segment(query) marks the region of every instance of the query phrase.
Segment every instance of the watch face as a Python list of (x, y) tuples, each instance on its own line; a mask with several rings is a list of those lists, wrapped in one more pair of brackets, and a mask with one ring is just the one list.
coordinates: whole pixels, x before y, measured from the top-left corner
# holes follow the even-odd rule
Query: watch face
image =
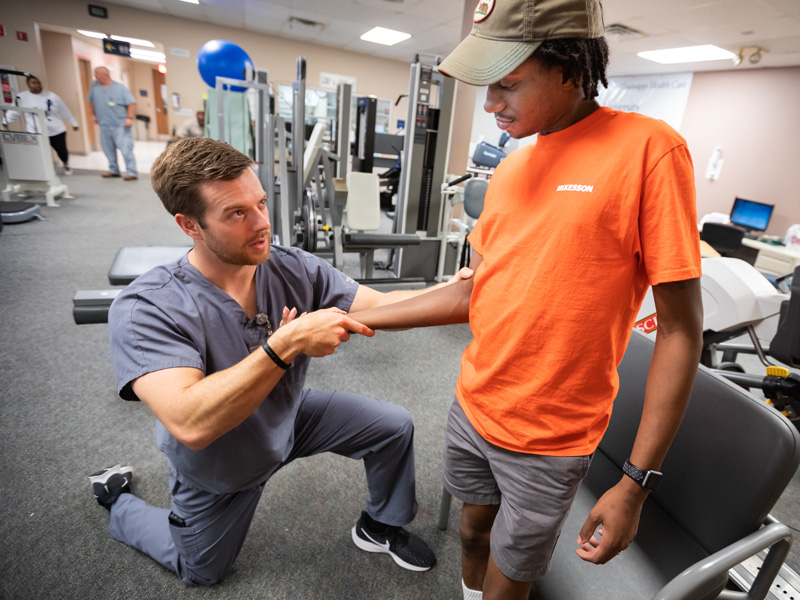
[(643, 481), (641, 482), (641, 486), (646, 489), (652, 491), (656, 491), (660, 484), (663, 477), (663, 473), (656, 471), (648, 471), (645, 472)]

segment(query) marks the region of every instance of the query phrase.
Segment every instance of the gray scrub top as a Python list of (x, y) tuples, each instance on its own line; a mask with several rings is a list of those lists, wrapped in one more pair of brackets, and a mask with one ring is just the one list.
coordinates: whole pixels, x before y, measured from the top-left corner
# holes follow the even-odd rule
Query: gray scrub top
[(123, 85), (117, 82), (113, 82), (106, 88), (97, 82), (93, 82), (91, 86), (88, 99), (94, 106), (96, 116), (101, 127), (122, 127), (127, 116), (127, 106), (136, 102), (129, 90)]
[[(171, 367), (196, 367), (207, 375), (228, 368), (241, 361), (267, 338), (267, 325), (248, 318), (240, 305), (192, 266), (185, 255), (176, 261), (153, 269), (138, 278), (121, 292), (110, 308), (109, 319), (112, 365), (121, 398), (137, 400), (129, 384), (140, 375)], [(156, 438), (159, 448), (166, 454), (179, 481), (216, 493), (228, 493), (249, 488), (264, 482), (288, 456), (294, 442), (294, 422), (310, 358), (300, 353), (260, 406), (237, 427), (220, 437), (203, 450), (191, 450), (176, 439), (157, 420)], [(297, 308), (298, 314), (335, 306), (348, 312), (358, 288), (356, 282), (321, 259), (296, 248), (272, 246), (270, 258), (256, 268), (258, 313), (266, 313), (274, 331), (280, 323), (283, 307)]]

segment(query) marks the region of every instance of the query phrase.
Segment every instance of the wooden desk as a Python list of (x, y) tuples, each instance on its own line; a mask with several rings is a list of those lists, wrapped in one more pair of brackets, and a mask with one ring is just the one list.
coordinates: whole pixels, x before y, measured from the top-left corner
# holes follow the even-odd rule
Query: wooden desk
[(800, 251), (787, 250), (785, 246), (778, 246), (746, 238), (741, 241), (743, 245), (758, 251), (758, 254), (754, 265), (757, 270), (764, 273), (780, 276), (793, 272), (794, 268), (800, 265)]
[(705, 258), (712, 257), (721, 257), (720, 253), (718, 252), (706, 242), (704, 240), (700, 240), (700, 249), (701, 257)]

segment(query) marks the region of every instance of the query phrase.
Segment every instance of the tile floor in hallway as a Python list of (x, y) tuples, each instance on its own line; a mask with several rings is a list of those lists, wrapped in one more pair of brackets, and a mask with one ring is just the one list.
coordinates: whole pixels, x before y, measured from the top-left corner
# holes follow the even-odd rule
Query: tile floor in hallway
[[(135, 156), (139, 173), (149, 173), (152, 165), (156, 158), (162, 153), (168, 144), (164, 141), (136, 141), (134, 144), (134, 156)], [(74, 169), (81, 169), (103, 171), (108, 170), (108, 162), (102, 151), (98, 151), (85, 155), (80, 155), (72, 153), (70, 156), (70, 166)], [(125, 169), (124, 161), (120, 154), (119, 159), (120, 170), (124, 173)], [(57, 170), (60, 174), (61, 169), (57, 166)], [(59, 161), (56, 159), (56, 164), (59, 165)]]

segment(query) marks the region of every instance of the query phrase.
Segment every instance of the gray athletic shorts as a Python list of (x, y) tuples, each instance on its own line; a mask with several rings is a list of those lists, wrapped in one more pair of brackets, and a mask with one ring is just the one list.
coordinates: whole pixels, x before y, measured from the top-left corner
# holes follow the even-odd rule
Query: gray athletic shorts
[(444, 482), (446, 489), (454, 496), (464, 502), (477, 505), (500, 505), (491, 533), (490, 544), (492, 558), (502, 573), (511, 579), (519, 581), (534, 581), (545, 574), (562, 527), (578, 489), (588, 471), (592, 456), (567, 457), (536, 455), (510, 451), (489, 443), (473, 428), (456, 399), (451, 407), (447, 425)]

